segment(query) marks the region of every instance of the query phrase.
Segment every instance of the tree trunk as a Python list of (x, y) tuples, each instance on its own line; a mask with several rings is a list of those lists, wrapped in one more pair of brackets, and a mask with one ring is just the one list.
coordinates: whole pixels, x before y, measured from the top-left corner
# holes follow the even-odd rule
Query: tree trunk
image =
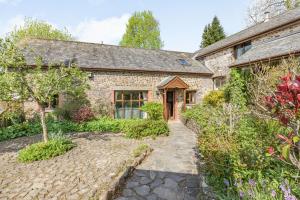
[(43, 132), (43, 136), (44, 142), (48, 142), (48, 132), (46, 124), (45, 115), (45, 108), (41, 105), (39, 105), (40, 113), (40, 118)]

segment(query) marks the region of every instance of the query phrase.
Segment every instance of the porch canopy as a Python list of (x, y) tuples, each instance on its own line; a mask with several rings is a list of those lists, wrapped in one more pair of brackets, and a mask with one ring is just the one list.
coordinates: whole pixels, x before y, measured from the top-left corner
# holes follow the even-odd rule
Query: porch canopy
[(184, 93), (183, 104), (183, 108), (185, 109), (186, 96), (185, 91), (185, 90), (189, 88), (188, 84), (183, 81), (180, 77), (176, 76), (169, 76), (162, 80), (157, 86), (157, 88), (163, 92), (163, 111), (164, 119), (167, 120), (169, 119), (168, 109), (167, 94), (168, 91), (174, 91), (173, 101), (173, 105), (174, 119), (176, 119), (176, 115), (178, 112), (177, 106), (178, 102), (177, 97), (177, 92), (174, 90), (184, 90), (183, 95)]
[(167, 89), (187, 89), (189, 88), (188, 84), (185, 83), (182, 79), (177, 76), (170, 76), (166, 78), (161, 81), (157, 86), (157, 88), (161, 90), (162, 88), (162, 90)]

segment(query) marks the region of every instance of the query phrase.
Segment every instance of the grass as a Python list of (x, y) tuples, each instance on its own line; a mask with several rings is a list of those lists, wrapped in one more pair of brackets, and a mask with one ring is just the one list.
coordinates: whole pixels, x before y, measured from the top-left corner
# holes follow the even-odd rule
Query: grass
[(149, 145), (145, 144), (140, 144), (137, 148), (133, 150), (133, 153), (132, 153), (134, 157), (138, 157), (148, 150), (149, 150), (151, 149)]

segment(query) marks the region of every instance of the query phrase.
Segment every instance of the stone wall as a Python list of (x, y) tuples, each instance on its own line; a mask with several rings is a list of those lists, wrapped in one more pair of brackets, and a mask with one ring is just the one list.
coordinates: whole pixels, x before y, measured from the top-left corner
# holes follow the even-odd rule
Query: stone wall
[[(109, 105), (112, 110), (113, 106), (114, 98), (113, 94), (115, 90), (143, 90), (148, 91), (149, 99), (158, 102), (162, 102), (162, 96), (157, 89), (157, 85), (166, 77), (174, 75), (169, 73), (151, 72), (106, 72), (96, 71), (92, 73), (94, 75), (92, 80), (90, 80), (90, 89), (87, 93), (88, 98), (90, 101), (92, 106), (98, 106)], [(183, 74), (178, 76), (189, 85), (189, 90), (196, 90), (196, 101), (199, 102), (205, 94), (213, 88), (213, 83), (211, 78), (207, 76), (198, 75), (194, 74)]]
[(215, 73), (215, 75), (226, 75), (226, 77), (229, 73), (229, 68), (228, 66), (232, 64), (235, 60), (234, 55), (234, 48), (229, 48), (218, 52), (214, 54), (209, 55), (205, 57), (204, 57), (203, 61), (205, 65)]

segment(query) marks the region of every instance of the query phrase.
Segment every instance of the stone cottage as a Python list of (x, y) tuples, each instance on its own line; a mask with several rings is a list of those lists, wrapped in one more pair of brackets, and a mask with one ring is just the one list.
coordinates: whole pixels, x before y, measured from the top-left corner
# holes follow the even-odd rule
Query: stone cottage
[[(196, 60), (192, 59), (192, 54), (181, 52), (158, 50), (149, 50), (108, 45), (70, 41), (45, 40), (35, 39), (26, 42), (24, 53), (28, 65), (34, 66), (36, 57), (41, 55), (45, 66), (49, 63), (64, 63), (67, 65), (72, 62), (89, 73), (90, 84), (91, 88), (87, 93), (88, 98), (93, 106), (107, 106), (113, 109), (111, 115), (117, 118), (143, 118), (144, 114), (138, 109), (147, 102), (154, 101), (164, 103), (165, 119), (177, 119), (181, 110), (185, 108), (186, 104), (191, 105), (199, 101), (201, 97), (213, 88), (212, 75), (212, 71)], [(31, 105), (26, 107), (33, 107)]]
[[(300, 7), (259, 24), (246, 29), (212, 45), (193, 53), (158, 50), (150, 50), (109, 45), (71, 41), (31, 39), (25, 42), (24, 54), (28, 65), (34, 66), (36, 57), (41, 56), (45, 65), (56, 63), (63, 63), (67, 65), (74, 63), (83, 70), (89, 72), (90, 84), (91, 88), (87, 93), (88, 98), (93, 106), (108, 106), (111, 110), (111, 115), (116, 118), (143, 118), (144, 114), (139, 108), (147, 102), (154, 101), (161, 102), (164, 107), (164, 119), (177, 119), (182, 109), (199, 102), (207, 92), (221, 87), (225, 82), (228, 76), (230, 67), (245, 67), (257, 62), (274, 61), (292, 55), (298, 55), (300, 51)], [(32, 107), (28, 102), (24, 107)]]
[(297, 56), (300, 52), (300, 8), (295, 9), (287, 12), (270, 19), (266, 18), (265, 22), (255, 25), (230, 36), (220, 41), (198, 51), (193, 54), (193, 59), (197, 60), (213, 71), (214, 89), (221, 87), (224, 83), (231, 67), (246, 67), (259, 62), (264, 62), (277, 61), (292, 55)]

